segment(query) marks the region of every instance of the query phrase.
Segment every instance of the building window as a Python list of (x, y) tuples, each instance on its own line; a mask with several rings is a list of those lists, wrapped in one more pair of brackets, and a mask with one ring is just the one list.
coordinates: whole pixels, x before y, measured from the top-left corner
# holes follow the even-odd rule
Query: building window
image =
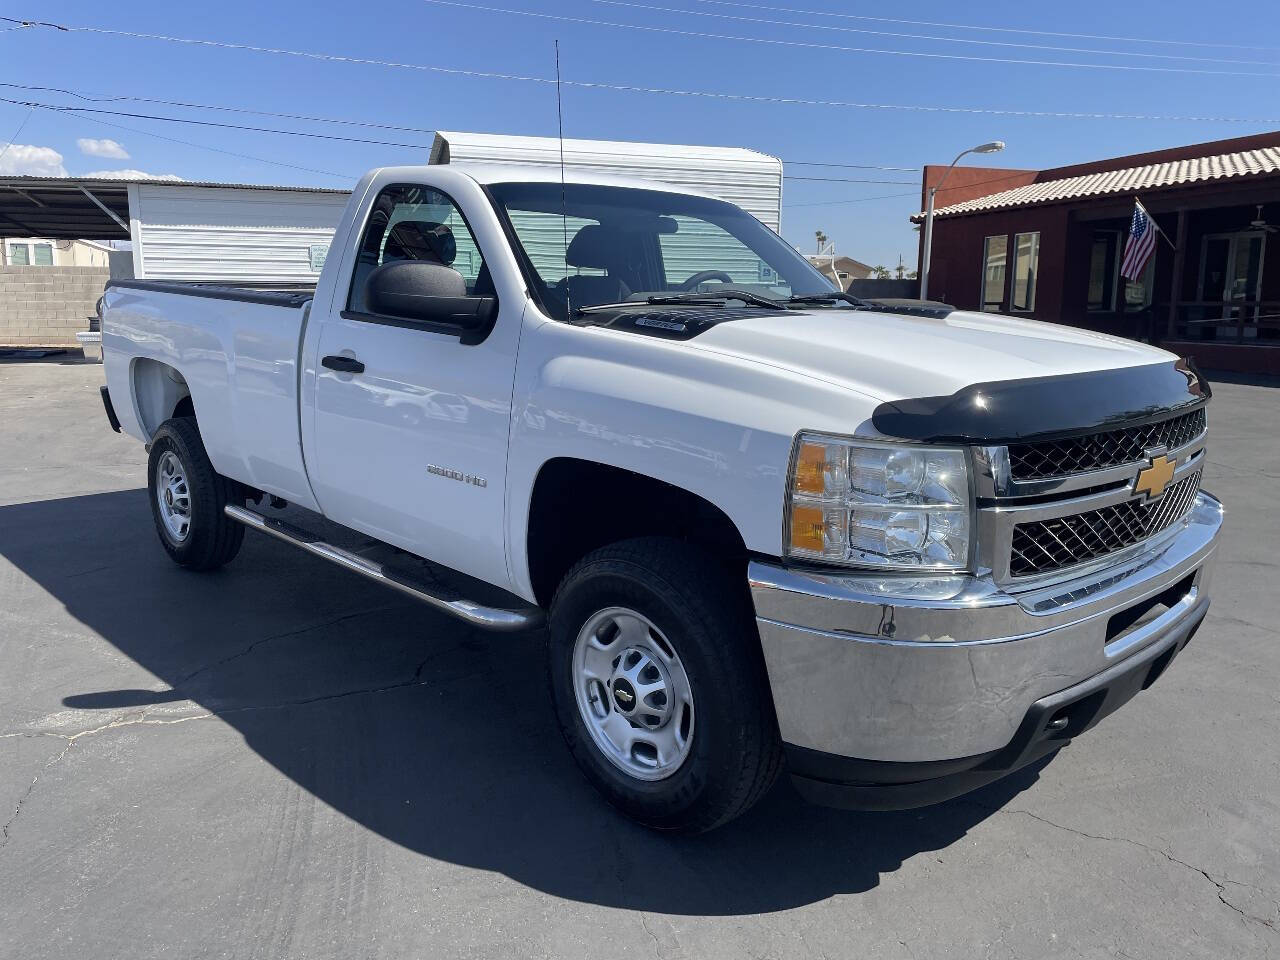
[(1115, 310), (1116, 279), (1119, 264), (1116, 254), (1119, 247), (1120, 234), (1115, 231), (1101, 231), (1094, 234), (1091, 249), (1087, 309), (1093, 312), (1111, 312)]
[(1011, 309), (1015, 311), (1034, 311), (1038, 270), (1038, 260), (1040, 236), (1039, 232), (1015, 234), (1015, 239), (1012, 298)]
[(1156, 256), (1152, 255), (1148, 261), (1139, 280), (1135, 281), (1125, 279), (1124, 290), (1124, 309), (1129, 310), (1140, 310), (1150, 306), (1153, 300), (1153, 292)]
[(13, 266), (52, 266), (54, 262), (53, 242), (46, 240), (31, 240), (19, 241), (9, 240), (4, 242), (7, 253), (7, 264)]
[(1006, 279), (1006, 269), (1008, 236), (991, 236), (984, 239), (984, 247), (982, 285), (983, 293), (982, 309), (986, 311), (1000, 311), (1004, 305), (1004, 295)]

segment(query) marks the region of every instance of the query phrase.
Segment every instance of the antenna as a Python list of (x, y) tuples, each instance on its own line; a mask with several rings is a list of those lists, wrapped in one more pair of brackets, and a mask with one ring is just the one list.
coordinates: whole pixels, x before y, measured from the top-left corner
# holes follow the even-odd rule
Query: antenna
[(569, 268), (567, 260), (568, 237), (567, 226), (567, 212), (565, 192), (565, 174), (563, 122), (559, 41), (555, 39), (555, 82), (557, 109), (562, 217), (562, 228), (563, 256), (565, 275), (566, 319), (572, 316), (572, 305), (570, 299), (570, 290), (568, 282)]

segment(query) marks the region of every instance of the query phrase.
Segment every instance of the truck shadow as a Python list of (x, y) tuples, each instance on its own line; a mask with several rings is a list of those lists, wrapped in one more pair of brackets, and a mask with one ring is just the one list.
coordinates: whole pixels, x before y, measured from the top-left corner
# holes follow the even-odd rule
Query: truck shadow
[[(603, 803), (582, 779), (561, 744), (545, 687), (540, 636), (484, 637), (413, 602), (251, 533), (238, 560), (217, 574), (192, 574), (174, 567), (155, 541), (144, 490), (134, 490), (0, 507), (0, 553), (90, 629), (157, 678), (151, 689), (66, 690), (62, 704), (36, 705), (44, 713), (68, 707), (84, 712), (83, 729), (138, 712), (201, 708), (217, 718), (181, 726), (172, 736), (200, 738), (204, 723), (226, 723), (279, 772), (368, 831), (429, 857), (499, 873), (544, 892), (582, 902), (676, 914), (722, 915), (775, 911), (872, 888), (909, 858), (950, 846), (1034, 781), (1042, 764), (960, 800), (917, 811), (865, 815), (804, 805), (785, 780), (748, 816), (703, 838), (667, 839), (632, 824)], [(159, 790), (156, 803), (186, 802)], [(64, 675), (84, 676), (83, 660)]]

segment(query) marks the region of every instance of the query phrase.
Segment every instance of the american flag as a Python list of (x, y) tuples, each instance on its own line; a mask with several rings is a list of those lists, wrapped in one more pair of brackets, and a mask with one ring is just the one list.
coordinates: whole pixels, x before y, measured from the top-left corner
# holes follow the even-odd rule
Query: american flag
[(1140, 279), (1155, 249), (1158, 228), (1142, 205), (1136, 199), (1128, 238), (1125, 248), (1120, 272), (1123, 277), (1135, 282)]

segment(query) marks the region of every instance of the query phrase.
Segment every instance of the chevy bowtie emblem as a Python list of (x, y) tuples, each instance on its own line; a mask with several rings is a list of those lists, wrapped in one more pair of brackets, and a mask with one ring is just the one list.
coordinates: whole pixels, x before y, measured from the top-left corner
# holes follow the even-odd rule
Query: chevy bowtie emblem
[(1165, 489), (1173, 478), (1176, 461), (1162, 455), (1152, 458), (1149, 465), (1139, 472), (1134, 485), (1134, 493), (1145, 493), (1150, 500), (1162, 495)]
[(625, 704), (629, 704), (634, 700), (634, 696), (628, 691), (622, 688), (615, 689), (615, 695), (619, 702)]

